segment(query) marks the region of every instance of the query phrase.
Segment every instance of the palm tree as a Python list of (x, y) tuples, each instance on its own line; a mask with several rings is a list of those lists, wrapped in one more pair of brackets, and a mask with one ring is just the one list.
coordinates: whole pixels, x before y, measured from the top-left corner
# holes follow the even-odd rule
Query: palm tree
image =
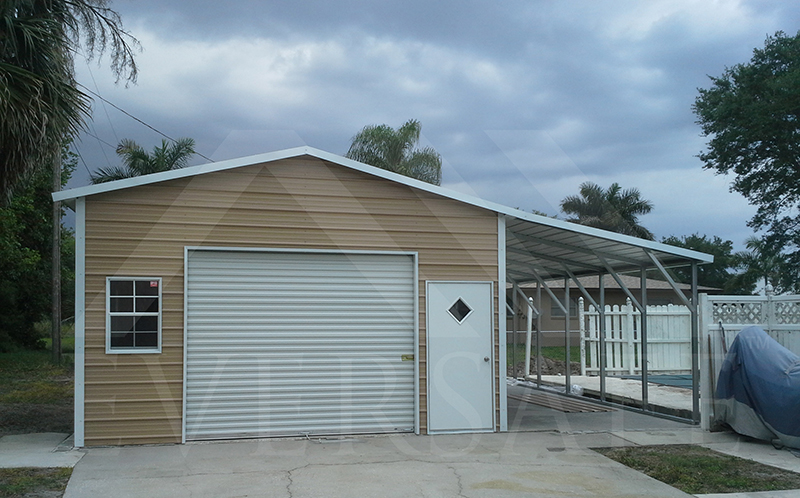
[(780, 293), (781, 288), (781, 275), (784, 262), (784, 258), (781, 254), (774, 251), (767, 245), (765, 241), (754, 236), (750, 236), (745, 241), (745, 245), (748, 250), (738, 252), (733, 255), (736, 267), (743, 272), (737, 276), (742, 282), (753, 283), (763, 279), (765, 289), (771, 287)]
[(138, 43), (123, 27), (119, 15), (105, 6), (109, 0), (5, 0), (0, 3), (0, 202), (8, 199), (15, 184), (38, 168), (49, 168), (60, 156), (62, 143), (77, 134), (90, 112), (90, 98), (78, 89), (73, 77), (75, 53), (82, 51), (88, 58), (110, 49), (111, 69), (119, 79), (135, 82), (137, 73), (132, 50)]
[(564, 198), (561, 203), (561, 209), (565, 214), (575, 215), (569, 221), (584, 225), (616, 232), (649, 240), (654, 240), (654, 235), (647, 229), (639, 224), (638, 216), (649, 213), (653, 207), (651, 202), (641, 198), (640, 192), (635, 188), (622, 190), (618, 183), (614, 183), (606, 190), (593, 182), (586, 182), (580, 185), (580, 195), (574, 195)]
[(99, 169), (97, 173), (91, 175), (91, 183), (96, 184), (182, 168), (186, 166), (190, 157), (195, 153), (194, 147), (196, 142), (190, 138), (182, 138), (170, 143), (162, 139), (162, 145), (154, 147), (152, 154), (143, 149), (140, 145), (132, 140), (124, 139), (117, 146), (116, 153), (122, 158), (123, 166), (104, 168)]
[(436, 185), (441, 185), (441, 156), (431, 147), (415, 149), (420, 137), (421, 125), (419, 121), (411, 119), (396, 130), (387, 125), (370, 125), (366, 126), (352, 138), (352, 143), (345, 157)]

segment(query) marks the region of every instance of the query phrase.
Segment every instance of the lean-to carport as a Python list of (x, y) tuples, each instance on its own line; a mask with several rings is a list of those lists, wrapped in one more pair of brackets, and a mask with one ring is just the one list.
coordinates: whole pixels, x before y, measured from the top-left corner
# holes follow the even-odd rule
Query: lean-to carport
[[(505, 269), (501, 269), (509, 284), (516, 324), (518, 309), (523, 308), (528, 317), (541, 316), (536, 307), (541, 305), (541, 292), (546, 292), (565, 314), (566, 358), (569, 358), (570, 315), (568, 308), (570, 301), (570, 282), (574, 283), (583, 297), (600, 312), (600, 402), (606, 402), (606, 394), (605, 295), (602, 276), (610, 274), (641, 314), (642, 412), (651, 413), (648, 402), (647, 337), (647, 271), (655, 271), (669, 283), (680, 301), (691, 312), (692, 398), (692, 422), (699, 423), (699, 369), (697, 265), (713, 261), (713, 256), (668, 245), (538, 216), (500, 215), (499, 231), (505, 234)], [(667, 269), (681, 266), (690, 266), (692, 270), (691, 297), (687, 298), (671, 277)], [(641, 276), (641, 291), (635, 294), (619, 279), (619, 274), (633, 272)], [(599, 300), (594, 299), (577, 278), (593, 275), (599, 278)], [(527, 283), (537, 283), (537, 299), (531, 304), (518, 286)], [(546, 283), (555, 279), (565, 280), (563, 299), (558, 298)], [(570, 369), (566, 368), (566, 386), (570, 386)], [(541, 386), (541, 369), (538, 363), (537, 384)], [(501, 319), (501, 338), (505, 333), (505, 323)], [(519, 327), (515, 327), (514, 340), (515, 345)], [(537, 340), (537, 357), (541, 346)]]

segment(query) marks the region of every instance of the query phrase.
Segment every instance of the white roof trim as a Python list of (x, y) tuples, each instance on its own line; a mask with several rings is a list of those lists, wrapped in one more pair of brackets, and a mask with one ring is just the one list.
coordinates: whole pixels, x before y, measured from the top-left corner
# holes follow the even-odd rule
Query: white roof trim
[(412, 187), (511, 217), (572, 232), (657, 251), (691, 259), (701, 263), (713, 262), (713, 256), (699, 252), (568, 222), (526, 212), (401, 175), (311, 147), (304, 146), (289, 149), (200, 165), (164, 172), (60, 191), (52, 194), (54, 201), (68, 201), (82, 197), (139, 186), (264, 163), (307, 155)]

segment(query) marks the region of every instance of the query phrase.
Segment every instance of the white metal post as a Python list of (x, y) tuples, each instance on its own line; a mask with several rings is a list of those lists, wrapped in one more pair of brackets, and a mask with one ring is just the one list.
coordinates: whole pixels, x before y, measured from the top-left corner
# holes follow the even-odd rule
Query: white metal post
[(581, 372), (581, 376), (586, 376), (586, 338), (585, 315), (584, 304), (585, 306), (584, 298), (580, 297), (578, 301), (578, 313), (580, 341), (580, 352)]
[(628, 345), (627, 364), (630, 376), (635, 374), (635, 359), (634, 326), (633, 306), (629, 297), (626, 301), (626, 305), (625, 326), (622, 330), (626, 337)]
[(525, 375), (526, 379), (530, 374), (531, 352), (533, 311), (534, 307), (532, 298), (528, 298), (528, 307), (526, 315), (526, 341), (525, 364)]
[(569, 279), (565, 277), (564, 282), (565, 294), (564, 292), (565, 315), (565, 344), (566, 342), (565, 351), (565, 378), (566, 392), (571, 393), (571, 374), (570, 351), (570, 330), (571, 326), (570, 311), (571, 308), (570, 303), (570, 294), (569, 290), (570, 284)]

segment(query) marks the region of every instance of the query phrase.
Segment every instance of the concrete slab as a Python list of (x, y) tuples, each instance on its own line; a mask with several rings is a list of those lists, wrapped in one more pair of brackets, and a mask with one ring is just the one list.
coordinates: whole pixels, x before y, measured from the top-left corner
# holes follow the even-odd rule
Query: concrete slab
[[(692, 412), (692, 396), (691, 390), (675, 387), (648, 383), (648, 400), (652, 404), (675, 410)], [(613, 395), (640, 401), (642, 397), (642, 381), (606, 376), (606, 392)], [(571, 384), (581, 385), (585, 390), (600, 392), (600, 378), (596, 376), (585, 376), (571, 375), (570, 380)], [(565, 376), (543, 375), (541, 381), (556, 385), (564, 386), (566, 380)], [(529, 379), (535, 381), (535, 376)]]
[(33, 467), (74, 467), (86, 453), (79, 450), (73, 450), (69, 434), (57, 433), (40, 433), (38, 434), (10, 435), (0, 438), (0, 468)]
[[(590, 413), (566, 413), (513, 399), (508, 398), (508, 421), (510, 430), (525, 431), (556, 431), (560, 433), (584, 433), (621, 431), (672, 430), (681, 431), (694, 428), (691, 424), (651, 416), (620, 408), (613, 408), (610, 412)], [(508, 394), (523, 394), (531, 389), (523, 386), (508, 386)]]
[(705, 431), (695, 426), (690, 426), (681, 430), (657, 430), (635, 431), (617, 431), (613, 432), (614, 435), (636, 445), (690, 444), (705, 445), (711, 443), (730, 443), (736, 441), (741, 437), (734, 433), (723, 432), (713, 433)]
[(516, 432), (516, 433), (423, 436), (406, 435), (356, 438), (299, 440), (269, 440), (163, 446), (90, 449), (75, 468), (64, 498), (117, 496), (140, 497), (230, 497), (235, 496), (308, 497), (315, 496), (338, 497), (367, 496), (400, 497), (452, 496), (471, 497), (519, 496), (523, 493), (546, 497), (557, 496), (684, 497), (688, 495), (589, 450), (584, 445), (615, 436), (590, 434), (565, 435), (552, 433)]
[[(723, 453), (759, 462), (776, 467), (795, 472), (800, 473), (800, 458), (791, 452), (785, 449), (777, 449), (773, 447), (771, 443), (756, 440), (746, 437), (737, 435), (737, 437), (728, 441), (705, 442), (701, 445)], [(799, 492), (794, 496), (800, 496)]]
[(694, 495), (699, 498), (797, 498), (800, 494), (799, 490), (785, 490), (781, 491), (771, 491), (742, 493), (728, 493), (702, 494)]

